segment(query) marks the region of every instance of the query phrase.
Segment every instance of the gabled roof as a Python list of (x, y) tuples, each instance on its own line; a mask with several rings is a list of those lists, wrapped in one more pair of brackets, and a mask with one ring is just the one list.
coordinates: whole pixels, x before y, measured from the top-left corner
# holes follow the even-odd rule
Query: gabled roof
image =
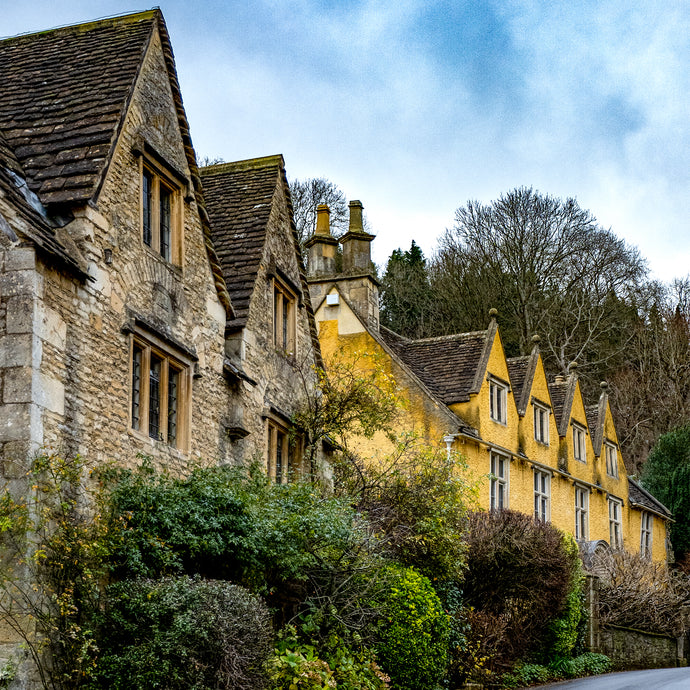
[(410, 340), (384, 327), (379, 328), (381, 338), (436, 396), (447, 405), (468, 401), (472, 393), (479, 392), (496, 332), (496, 323), (493, 319), (487, 330), (418, 340)]
[(307, 306), (312, 343), (317, 361), (321, 362), (320, 349), (297, 231), (294, 223), (289, 188), (282, 155), (264, 157), (210, 166), (201, 169), (200, 174), (203, 181), (204, 197), (210, 221), (213, 241), (235, 310), (235, 318), (226, 325), (228, 330), (243, 328), (246, 324), (260, 264), (263, 257), (269, 229), (269, 222), (275, 194), (284, 193), (286, 198), (295, 259), (299, 269), (300, 283), (298, 287), (301, 298)]
[(629, 476), (629, 500), (632, 505), (650, 510), (659, 514), (663, 517), (670, 518), (672, 515), (668, 508), (655, 498), (638, 483)]
[(558, 429), (559, 436), (564, 437), (567, 435), (570, 418), (576, 389), (577, 389), (577, 376), (572, 372), (567, 378), (560, 376), (554, 381), (548, 384), (553, 409)]
[(511, 385), (513, 389), (513, 396), (516, 403), (518, 414), (524, 417), (529, 403), (533, 383), (540, 355), (538, 345), (536, 342), (529, 356), (528, 355), (506, 359)]
[(213, 240), (236, 313), (235, 319), (227, 327), (245, 327), (248, 316), (250, 300), (254, 290), (254, 285), (264, 252), (269, 220), (276, 190), (281, 181), (282, 156), (271, 156), (262, 158), (210, 166), (200, 169), (207, 210), (210, 218)]
[(0, 40), (0, 73), (2, 77), (2, 98), (0, 102), (0, 127), (23, 167), (30, 187), (44, 204), (85, 202), (93, 197), (99, 185), (118, 132), (146, 48), (159, 13), (155, 10)]
[(0, 132), (22, 168), (27, 184), (44, 205), (82, 205), (96, 197), (102, 184), (130, 103), (146, 50), (155, 31), (159, 32), (182, 140), (205, 236), (205, 242), (216, 290), (229, 318), (233, 317), (233, 310), (211, 240), (189, 128), (184, 110), (167, 28), (159, 9), (142, 12), (0, 40), (0, 74), (2, 78), (2, 97), (0, 101)]

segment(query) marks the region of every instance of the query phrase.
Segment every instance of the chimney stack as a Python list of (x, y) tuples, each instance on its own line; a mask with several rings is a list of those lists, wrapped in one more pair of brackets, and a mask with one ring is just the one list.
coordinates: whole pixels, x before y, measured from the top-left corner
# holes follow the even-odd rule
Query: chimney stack
[(338, 244), (337, 240), (331, 236), (330, 227), (330, 208), (325, 204), (320, 204), (317, 208), (317, 222), (315, 234), (305, 243), (305, 247), (308, 251), (308, 277), (324, 277), (335, 276), (336, 271), (335, 262)]

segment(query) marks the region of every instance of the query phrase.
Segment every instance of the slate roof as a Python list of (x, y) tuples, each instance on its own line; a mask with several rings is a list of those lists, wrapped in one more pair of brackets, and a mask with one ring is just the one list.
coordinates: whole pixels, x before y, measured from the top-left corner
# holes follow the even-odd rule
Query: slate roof
[(489, 331), (482, 331), (416, 340), (410, 340), (384, 327), (380, 327), (380, 337), (443, 403), (448, 405), (469, 400), (470, 392), (474, 392), (474, 388), (478, 370), (482, 361)]
[(515, 357), (506, 359), (511, 386), (513, 390), (514, 400), (519, 401), (522, 395), (523, 388), (528, 371), (530, 358), (529, 355)]
[(282, 165), (281, 155), (257, 159), (210, 166), (200, 170), (207, 209), (211, 223), (212, 238), (237, 317), (227, 327), (244, 327), (249, 313), (249, 305), (263, 252), (274, 195), (279, 184)]
[(665, 506), (642, 487), (641, 485), (631, 478), (628, 478), (629, 482), (629, 501), (642, 507), (647, 508), (666, 517), (671, 517), (671, 512)]
[(565, 435), (562, 431), (562, 427), (568, 391), (568, 382), (566, 379), (549, 382), (548, 385), (553, 411), (558, 429), (561, 436)]
[(592, 438), (594, 438), (598, 426), (599, 412), (599, 408), (598, 404), (587, 406), (585, 409), (586, 418), (587, 422)]
[(227, 331), (243, 328), (246, 324), (259, 267), (263, 257), (273, 200), (277, 189), (282, 188), (287, 196), (288, 213), (296, 261), (298, 265), (300, 298), (306, 307), (313, 351), (317, 366), (323, 366), (320, 347), (303, 260), (293, 216), (288, 182), (282, 154), (204, 167), (199, 171), (203, 182), (205, 207), (209, 215), (212, 237), (224, 278), (229, 290), (235, 311), (235, 317), (226, 324)]
[(166, 25), (159, 9), (142, 12), (0, 40), (0, 132), (22, 170), (29, 187), (44, 205), (81, 205), (96, 197), (102, 183), (130, 102), (146, 49), (155, 30), (159, 32), (183, 144), (204, 234), (207, 253), (217, 293), (229, 319), (235, 315), (210, 236), (210, 227), (201, 192), (201, 185)]
[[(21, 166), (0, 131), (0, 192), (13, 208), (26, 222), (19, 231), (22, 235), (34, 243), (38, 248), (55, 256), (65, 265), (83, 276), (85, 272), (80, 257), (76, 257), (69, 247), (56, 235), (56, 230), (52, 225), (41, 203), (28, 187)], [(19, 239), (7, 220), (0, 214), (0, 229), (13, 243)]]
[(0, 128), (24, 169), (28, 183), (44, 204), (85, 202), (95, 195), (116, 137), (122, 117), (158, 12), (150, 11), (0, 40), (0, 73), (2, 77), (2, 97), (0, 101)]

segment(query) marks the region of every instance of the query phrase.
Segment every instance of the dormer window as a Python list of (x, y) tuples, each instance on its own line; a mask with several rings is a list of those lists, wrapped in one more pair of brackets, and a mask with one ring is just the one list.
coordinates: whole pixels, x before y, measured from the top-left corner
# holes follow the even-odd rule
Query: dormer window
[(273, 283), (273, 330), (274, 344), (279, 351), (292, 356), (295, 354), (296, 308), (297, 299), (293, 291), (275, 277)]
[(508, 386), (494, 379), (489, 379), (490, 406), (490, 415), (491, 419), (502, 424), (507, 424), (507, 400)]
[(573, 423), (572, 428), (573, 450), (574, 459), (579, 462), (586, 463), (586, 430), (580, 425)]
[(155, 166), (148, 161), (142, 162), (141, 183), (141, 223), (143, 243), (167, 261), (178, 265), (182, 264), (182, 253), (181, 190), (159, 166)]
[(606, 469), (607, 475), (614, 478), (618, 478), (618, 464), (617, 447), (613, 444), (609, 442), (604, 443), (606, 463)]
[(549, 429), (550, 409), (546, 406), (536, 402), (533, 402), (534, 418), (534, 439), (540, 443), (547, 445), (549, 444)]

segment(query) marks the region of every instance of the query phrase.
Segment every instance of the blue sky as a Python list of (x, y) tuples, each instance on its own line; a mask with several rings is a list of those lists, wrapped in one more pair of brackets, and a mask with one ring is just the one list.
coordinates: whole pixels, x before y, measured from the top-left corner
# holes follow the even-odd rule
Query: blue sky
[[(560, 197), (573, 196), (605, 226), (639, 247), (656, 275), (665, 280), (690, 274), (690, 1), (558, 2), (543, 0), (488, 1), (378, 0), (345, 1), (275, 0), (189, 2), (161, 1), (172, 40), (184, 99), (198, 155), (235, 160), (282, 152), (290, 177), (326, 177), (340, 185), (350, 199), (360, 198), (376, 235), (373, 258), (381, 264), (395, 247), (407, 248), (413, 237), (428, 254), (443, 230), (453, 224), (454, 210), (471, 198), (487, 202), (522, 184)], [(127, 2), (33, 0), (29, 3), (0, 0), (0, 35), (10, 35), (148, 8)]]

